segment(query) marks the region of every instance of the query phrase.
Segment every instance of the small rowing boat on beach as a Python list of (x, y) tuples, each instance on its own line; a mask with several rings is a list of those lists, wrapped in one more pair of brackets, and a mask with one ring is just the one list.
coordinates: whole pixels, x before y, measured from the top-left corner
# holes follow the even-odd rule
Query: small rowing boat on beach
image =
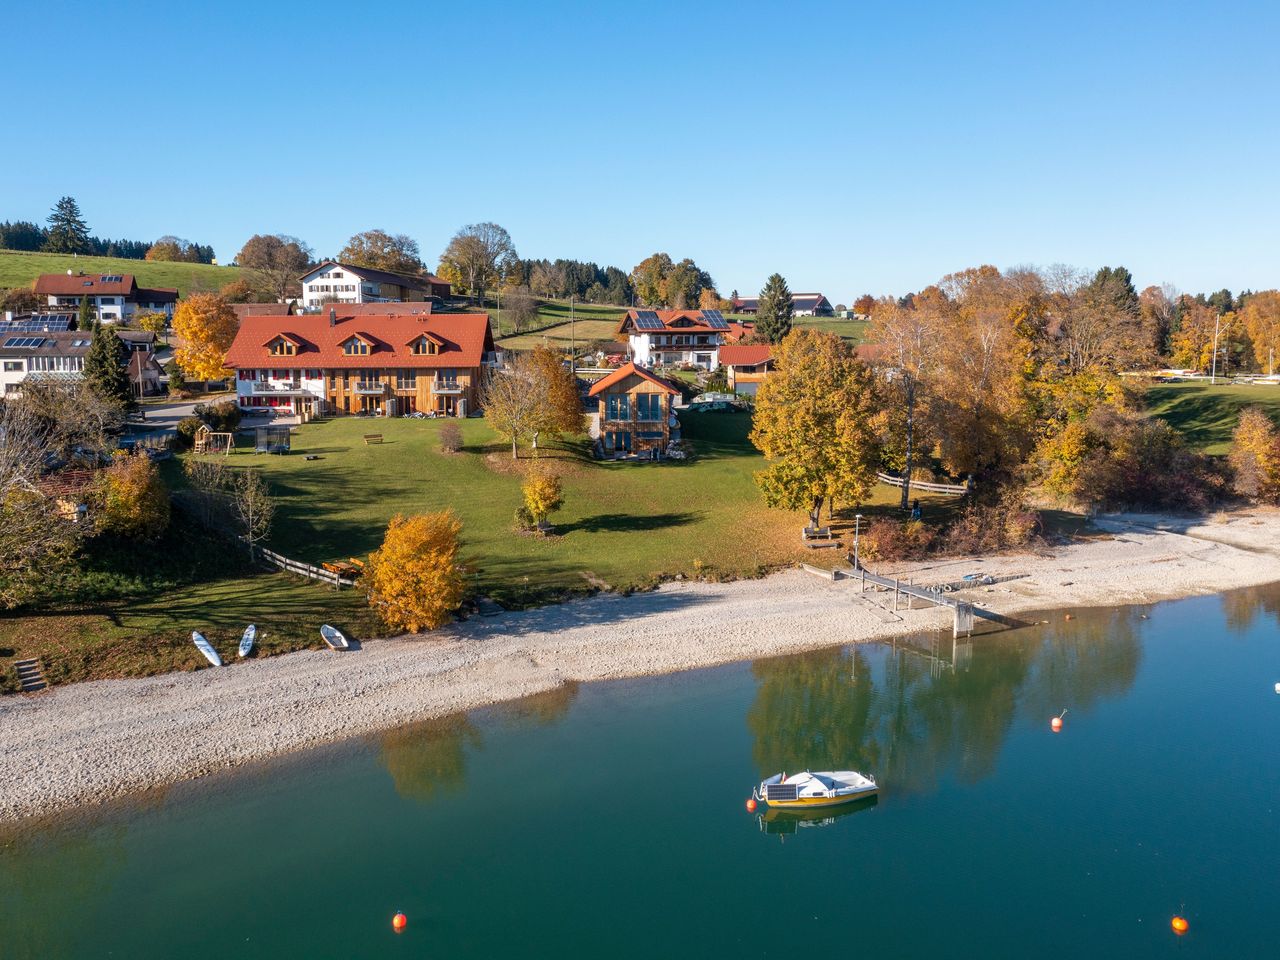
[(244, 631), (238, 650), (238, 656), (242, 658), (246, 656), (252, 651), (256, 638), (256, 625), (250, 624)]
[(219, 667), (224, 664), (218, 653), (202, 634), (198, 631), (193, 631), (192, 636), (193, 643), (211, 664)]
[(348, 640), (344, 634), (336, 628), (328, 624), (323, 624), (320, 629), (322, 637), (329, 646), (335, 650), (348, 650), (350, 645)]
[(766, 779), (753, 791), (753, 799), (766, 803), (771, 808), (794, 809), (810, 809), (833, 806), (876, 795), (879, 790), (875, 780), (856, 771), (807, 771), (790, 775), (780, 773)]

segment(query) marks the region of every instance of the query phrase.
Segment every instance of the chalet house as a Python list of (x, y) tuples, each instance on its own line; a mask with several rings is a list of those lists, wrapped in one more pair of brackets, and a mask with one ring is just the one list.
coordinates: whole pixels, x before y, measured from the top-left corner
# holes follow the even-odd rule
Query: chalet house
[(179, 296), (176, 289), (138, 287), (133, 274), (111, 275), (75, 273), (69, 271), (65, 274), (43, 274), (35, 281), (35, 293), (46, 298), (49, 308), (77, 311), (83, 297), (87, 296), (97, 318), (103, 322), (119, 322), (140, 313), (157, 312), (172, 317)]
[[(20, 394), (24, 383), (38, 382), (53, 383), (75, 383), (83, 377), (84, 357), (89, 353), (92, 335), (89, 331), (60, 331), (22, 332), (0, 332), (0, 392), (6, 395)], [(128, 374), (136, 396), (150, 395), (159, 392), (161, 370), (154, 358), (155, 335), (146, 331), (118, 330), (118, 334), (127, 349)]]
[(735, 393), (753, 395), (757, 392), (759, 385), (775, 369), (771, 344), (727, 345), (720, 349), (720, 362), (726, 374), (729, 390)]
[(710, 370), (717, 369), (719, 347), (734, 338), (734, 328), (718, 310), (691, 310), (677, 311), (630, 309), (621, 320), (617, 333), (619, 338), (628, 340), (632, 360), (641, 367), (687, 364)]
[(384, 302), (420, 302), (432, 297), (449, 297), (451, 284), (430, 274), (406, 275), (345, 264), (330, 260), (319, 264), (301, 278), (303, 293), (302, 303), (307, 310), (316, 310), (328, 303), (353, 304)]
[(334, 305), (327, 314), (290, 317), (254, 316), (245, 317), (227, 355), (226, 365), (236, 371), (238, 405), (245, 411), (266, 409), (284, 414), (361, 413), (396, 416), (418, 413), (464, 417), (477, 409), (482, 376), (498, 359), (487, 314), (410, 314), (363, 316), (344, 312), (342, 305)]
[[(792, 297), (793, 315), (799, 317), (834, 317), (834, 308), (825, 296), (819, 293), (794, 293)], [(751, 315), (757, 314), (759, 309), (759, 298), (739, 298), (733, 300), (732, 312), (736, 314)]]
[(597, 407), (591, 414), (591, 434), (596, 440), (596, 454), (609, 459), (632, 457), (642, 459), (661, 459), (670, 443), (679, 438), (679, 422), (674, 413), (673, 403), (680, 395), (679, 389), (668, 381), (633, 363), (629, 363), (594, 383), (587, 394)]

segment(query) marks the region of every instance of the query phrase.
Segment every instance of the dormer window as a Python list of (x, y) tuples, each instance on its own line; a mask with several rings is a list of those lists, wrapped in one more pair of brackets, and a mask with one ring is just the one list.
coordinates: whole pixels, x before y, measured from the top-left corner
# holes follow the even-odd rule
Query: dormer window
[(343, 343), (343, 351), (344, 355), (353, 356), (367, 356), (370, 352), (370, 344), (366, 341), (358, 337), (352, 337)]
[(269, 344), (269, 353), (273, 356), (291, 356), (296, 355), (297, 349), (296, 344), (283, 337), (275, 337)]
[(412, 353), (416, 355), (437, 355), (440, 351), (440, 344), (436, 341), (429, 337), (424, 335), (413, 341), (412, 348)]

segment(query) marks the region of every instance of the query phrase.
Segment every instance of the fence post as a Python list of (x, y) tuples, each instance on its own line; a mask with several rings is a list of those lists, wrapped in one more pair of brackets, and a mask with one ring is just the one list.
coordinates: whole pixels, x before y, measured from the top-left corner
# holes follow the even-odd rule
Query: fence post
[(899, 601), (899, 582), (897, 578), (894, 579), (894, 608), (895, 613), (898, 609)]

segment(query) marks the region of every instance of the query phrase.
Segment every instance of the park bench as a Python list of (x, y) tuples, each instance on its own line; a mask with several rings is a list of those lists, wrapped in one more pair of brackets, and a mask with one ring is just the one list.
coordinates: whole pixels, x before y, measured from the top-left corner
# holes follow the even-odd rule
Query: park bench
[(369, 434), (363, 435), (363, 440), (366, 446), (372, 443), (377, 443), (381, 444), (383, 441), (383, 435), (379, 433), (374, 434)]
[(830, 540), (832, 537), (830, 526), (822, 527), (805, 527), (802, 532), (802, 536), (804, 540), (819, 539)]

